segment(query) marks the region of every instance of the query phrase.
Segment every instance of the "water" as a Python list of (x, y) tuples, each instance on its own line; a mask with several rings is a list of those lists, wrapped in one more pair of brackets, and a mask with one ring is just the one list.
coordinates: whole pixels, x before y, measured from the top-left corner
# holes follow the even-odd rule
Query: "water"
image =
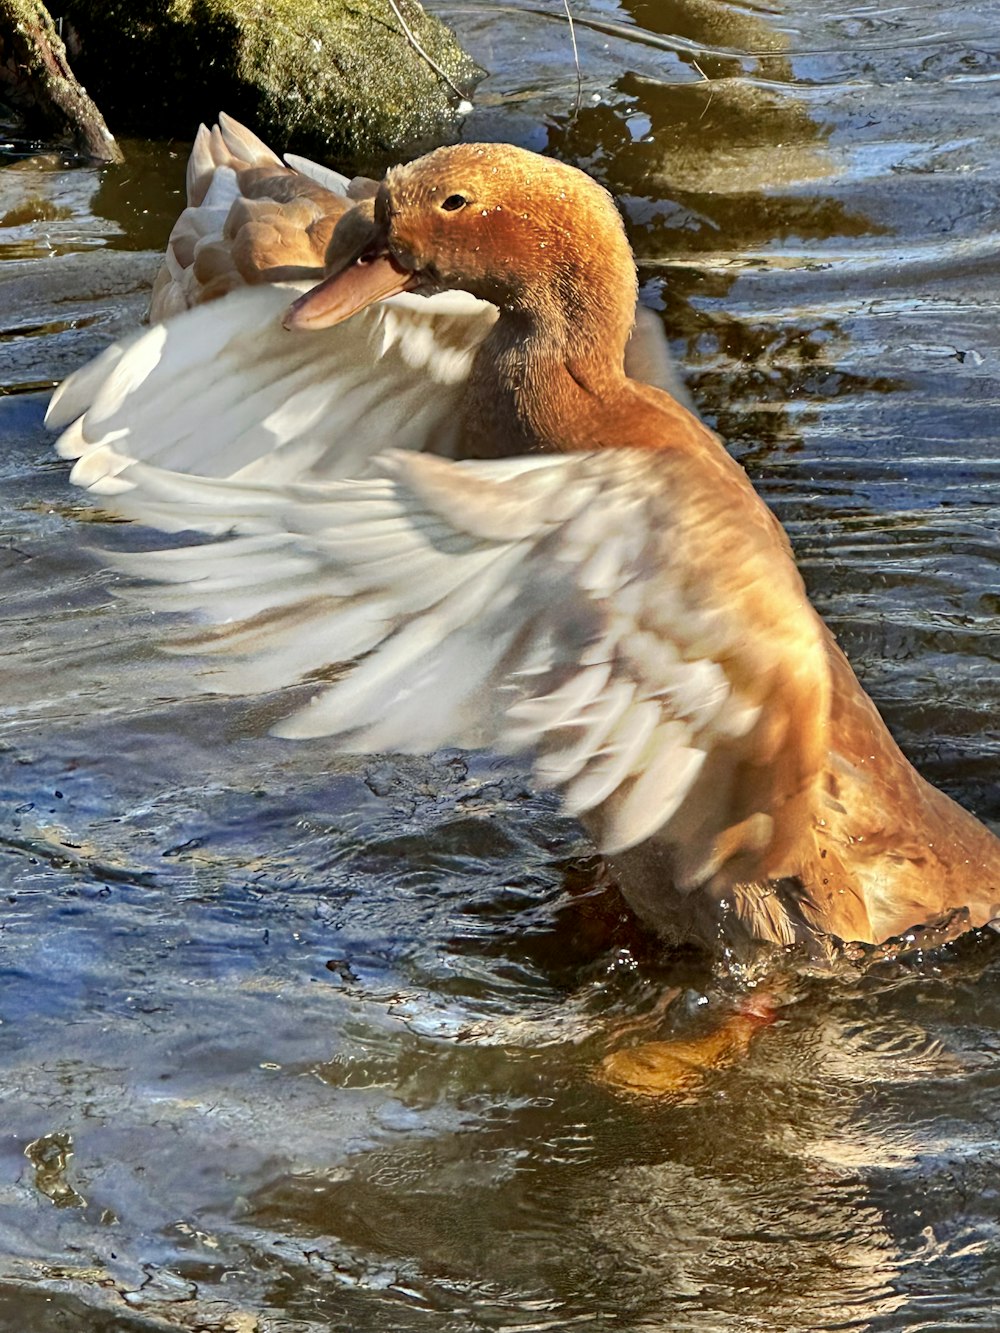
[[(1000, 1323), (1000, 944), (990, 932), (802, 983), (779, 1023), (687, 1103), (630, 1100), (593, 1074), (602, 1056), (631, 1040), (698, 1031), (720, 1009), (727, 984), (696, 959), (668, 955), (639, 931), (576, 827), (509, 762), (451, 752), (427, 760), (341, 759), (268, 736), (266, 709), (188, 697), (153, 649), (157, 624), (141, 605), (115, 598), (91, 548), (137, 542), (128, 526), (92, 520), (40, 425), (47, 387), (140, 318), (149, 277), (180, 199), (184, 146), (127, 144), (127, 165), (100, 172), (16, 159), (0, 172), (0, 574), (4, 595), (0, 713), (0, 1328), (458, 1333), (488, 1330), (746, 1331), (995, 1329)], [(906, 748), (927, 774), (987, 819), (998, 820), (1000, 278), (995, 239), (1000, 151), (1000, 18), (994, 6), (823, 7), (573, 0), (581, 84), (560, 4), (440, 3), (490, 77), (463, 132), (549, 150), (587, 167), (619, 197), (642, 268), (644, 300), (661, 310), (691, 389), (788, 527), (813, 594)]]

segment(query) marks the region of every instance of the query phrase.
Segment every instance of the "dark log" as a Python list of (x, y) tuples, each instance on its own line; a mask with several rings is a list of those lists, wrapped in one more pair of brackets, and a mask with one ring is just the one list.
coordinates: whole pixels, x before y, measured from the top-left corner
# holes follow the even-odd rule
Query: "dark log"
[(123, 160), (121, 152), (97, 107), (74, 76), (68, 62), (65, 47), (46, 8), (36, 0), (0, 0), (0, 94), (22, 118), (27, 132), (49, 142), (68, 143), (80, 155), (100, 161), (115, 162)]

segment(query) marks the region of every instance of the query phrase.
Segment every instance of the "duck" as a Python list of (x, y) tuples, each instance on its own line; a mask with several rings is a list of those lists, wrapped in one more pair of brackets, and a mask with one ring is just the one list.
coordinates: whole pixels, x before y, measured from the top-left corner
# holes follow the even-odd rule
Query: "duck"
[(321, 741), (327, 753), (424, 753), (450, 745), (530, 756), (536, 784), (556, 791), (611, 864), (624, 897), (640, 919), (667, 940), (715, 951), (773, 946), (823, 958), (844, 942), (878, 943), (918, 925), (957, 916), (964, 928), (986, 924), (1000, 913), (1000, 839), (917, 772), (905, 757), (808, 597), (785, 533), (740, 466), (685, 399), (653, 321), (638, 317), (636, 265), (612, 197), (583, 171), (512, 145), (461, 143), (439, 148), (372, 181), (348, 180), (302, 159), (280, 159), (245, 129), (226, 119), (196, 140), (183, 212), (154, 291), (150, 323), (73, 375), (55, 392), (47, 416), (74, 482), (126, 517), (184, 537), (171, 547), (110, 558), (139, 580), (149, 605), (185, 616), (186, 629), (166, 646), (194, 663), (200, 688), (237, 696), (314, 688), (274, 729), (282, 736)]

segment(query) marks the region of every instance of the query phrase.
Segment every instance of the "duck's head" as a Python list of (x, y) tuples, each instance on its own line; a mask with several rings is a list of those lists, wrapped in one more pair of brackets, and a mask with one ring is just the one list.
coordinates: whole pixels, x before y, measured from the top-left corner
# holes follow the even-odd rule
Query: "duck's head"
[(635, 268), (619, 215), (608, 193), (588, 176), (570, 166), (506, 144), (462, 144), (441, 148), (407, 165), (389, 170), (374, 199), (361, 204), (338, 222), (327, 255), (327, 277), (291, 307), (284, 322), (288, 328), (316, 328), (338, 323), (373, 302), (406, 291), (427, 295), (460, 288), (505, 310), (573, 322), (581, 302), (610, 314), (608, 302), (621, 305), (628, 328), (635, 303)]

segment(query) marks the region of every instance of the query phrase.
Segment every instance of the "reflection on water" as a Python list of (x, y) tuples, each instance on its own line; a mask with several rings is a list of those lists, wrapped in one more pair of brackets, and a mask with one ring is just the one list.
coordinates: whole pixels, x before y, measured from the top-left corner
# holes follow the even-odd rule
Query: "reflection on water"
[[(598, 1083), (593, 1069), (622, 1042), (705, 1030), (731, 983), (694, 958), (667, 955), (638, 930), (575, 827), (510, 764), (486, 756), (328, 761), (321, 748), (268, 738), (266, 709), (188, 697), (154, 650), (156, 618), (112, 595), (94, 548), (137, 541), (127, 525), (87, 522), (40, 425), (45, 388), (139, 319), (151, 270), (177, 207), (184, 163), (177, 146), (130, 145), (127, 164), (100, 172), (26, 158), (0, 170), (0, 575), (4, 592), (0, 669), (0, 1047), (4, 1136), (0, 1150), (0, 1326), (7, 1328), (290, 1330), (740, 1330), (993, 1328), (1000, 1229), (996, 1190), (1000, 943), (990, 933), (846, 965), (842, 977), (809, 979), (747, 1057), (685, 1105), (631, 1101)], [(1000, 393), (995, 215), (999, 166), (996, 17), (990, 5), (888, 8), (574, 0), (581, 94), (561, 6), (452, 0), (438, 6), (490, 73), (465, 134), (510, 138), (584, 164), (620, 197), (642, 267), (644, 299), (661, 309), (692, 388), (788, 526), (813, 593), (910, 751), (931, 776), (985, 816), (1000, 819), (996, 433)]]

